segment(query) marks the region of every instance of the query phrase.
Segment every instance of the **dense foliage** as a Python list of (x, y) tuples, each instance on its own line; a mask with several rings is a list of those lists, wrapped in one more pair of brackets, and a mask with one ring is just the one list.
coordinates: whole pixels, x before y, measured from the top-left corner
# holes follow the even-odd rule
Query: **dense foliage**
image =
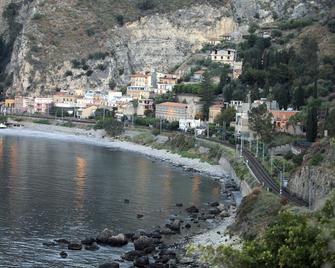
[(264, 104), (257, 107), (253, 107), (249, 113), (249, 125), (250, 129), (254, 131), (257, 135), (263, 142), (268, 143), (271, 141), (272, 132), (273, 128), (272, 121), (272, 117), (271, 113), (268, 112), (267, 108), (268, 107)]
[(113, 118), (109, 118), (105, 120), (99, 120), (94, 127), (94, 129), (104, 129), (108, 135), (114, 137), (119, 135), (123, 133), (124, 131), (124, 127), (122, 122), (120, 122)]
[(216, 248), (208, 246), (202, 248), (203, 256), (204, 260), (212, 266), (238, 268), (259, 267), (268, 268), (283, 267), (287, 268), (300, 267), (332, 267), (335, 262), (335, 250), (333, 246), (335, 235), (335, 195), (333, 195), (326, 203), (322, 210), (314, 214), (296, 214), (287, 210), (280, 212), (273, 223), (267, 228), (263, 236), (259, 239), (246, 241), (240, 250), (223, 245)]

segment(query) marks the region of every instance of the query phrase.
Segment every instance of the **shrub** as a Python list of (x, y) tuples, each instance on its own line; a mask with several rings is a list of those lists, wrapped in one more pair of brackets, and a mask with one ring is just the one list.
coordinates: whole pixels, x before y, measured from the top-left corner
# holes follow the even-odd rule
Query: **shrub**
[(46, 119), (40, 119), (36, 120), (33, 120), (33, 123), (37, 124), (41, 124), (50, 125), (50, 121)]
[(273, 32), (270, 34), (274, 37), (281, 37), (282, 36), (282, 32), (279, 30), (275, 29), (271, 31)]
[(95, 35), (95, 29), (93, 28), (88, 28), (85, 30), (87, 35), (90, 37), (94, 35)]
[(92, 60), (102, 60), (106, 58), (108, 54), (108, 52), (94, 52), (96, 53), (89, 54), (88, 58)]
[(117, 136), (123, 133), (124, 130), (123, 123), (118, 121), (117, 120), (113, 118), (108, 118), (110, 119), (103, 120), (99, 120), (94, 127), (94, 129), (104, 129), (108, 135), (112, 136), (113, 137)]
[(322, 155), (321, 154), (318, 154), (314, 155), (310, 161), (310, 165), (314, 166), (318, 166), (323, 160), (324, 159)]
[(139, 0), (137, 4), (137, 7), (141, 10), (146, 11), (144, 10), (149, 10), (155, 8), (155, 4), (154, 4), (153, 0)]
[(156, 136), (160, 134), (160, 130), (158, 129), (153, 129), (152, 132), (153, 135)]
[(43, 15), (39, 13), (35, 13), (32, 18), (34, 20), (39, 20), (43, 18)]
[(86, 72), (86, 76), (89, 77), (93, 74), (93, 70), (89, 70)]
[(64, 75), (65, 77), (72, 76), (73, 76), (73, 72), (71, 70), (67, 70)]
[(119, 26), (123, 26), (124, 24), (124, 16), (120, 14), (119, 14), (115, 16), (115, 19), (117, 23)]
[(310, 19), (291, 19), (291, 20), (283, 22), (279, 24), (279, 28), (282, 30), (287, 30), (299, 28), (303, 28), (312, 24), (312, 20)]
[(74, 68), (79, 69), (81, 66), (81, 61), (80, 61), (76, 59), (75, 59), (71, 61), (73, 69)]

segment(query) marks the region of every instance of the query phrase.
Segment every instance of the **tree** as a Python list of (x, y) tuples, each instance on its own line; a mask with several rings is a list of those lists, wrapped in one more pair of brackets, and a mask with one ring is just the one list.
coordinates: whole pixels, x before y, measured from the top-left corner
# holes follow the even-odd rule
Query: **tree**
[(108, 135), (114, 137), (119, 135), (123, 133), (124, 130), (123, 123), (116, 120), (117, 119), (111, 118), (109, 118), (105, 120), (99, 120), (94, 127), (94, 129), (104, 129)]
[(234, 121), (235, 121), (236, 109), (235, 111), (234, 107), (228, 107), (227, 109), (223, 109), (220, 114), (216, 119), (215, 117), (215, 123), (222, 125), (224, 121), (226, 123), (225, 127), (229, 127), (230, 123)]
[(203, 113), (206, 119), (208, 120), (209, 110), (209, 108), (214, 98), (214, 90), (210, 76), (206, 71), (203, 77), (203, 80), (201, 84), (201, 88), (199, 93), (204, 103), (203, 109)]
[(304, 88), (300, 85), (299, 87), (294, 90), (293, 99), (293, 103), (298, 111), (305, 103), (305, 95)]
[(330, 112), (327, 118), (326, 123), (326, 129), (327, 129), (330, 136), (335, 136), (335, 108), (333, 108)]
[(261, 139), (262, 142), (269, 143), (271, 140), (272, 133), (273, 129), (272, 120), (272, 114), (267, 111), (267, 107), (264, 103), (262, 105), (252, 108), (250, 112), (249, 113), (249, 126), (252, 131), (256, 132), (257, 136)]
[(317, 108), (313, 106), (308, 109), (306, 125), (306, 137), (307, 141), (312, 142), (314, 142), (316, 139), (318, 130), (317, 115)]

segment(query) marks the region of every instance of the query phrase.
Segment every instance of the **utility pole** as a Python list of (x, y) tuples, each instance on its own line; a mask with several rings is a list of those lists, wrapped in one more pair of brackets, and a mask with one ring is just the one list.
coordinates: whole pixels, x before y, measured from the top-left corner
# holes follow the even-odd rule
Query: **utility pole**
[(280, 175), (280, 195), (282, 195), (283, 181), (283, 173), (281, 170)]
[(64, 117), (63, 106), (62, 109), (62, 121), (64, 121)]
[(252, 147), (252, 140), (249, 136), (249, 150), (251, 153)]
[(265, 143), (263, 143), (263, 148), (262, 161), (264, 164), (265, 152)]
[(162, 132), (162, 118), (160, 118), (160, 135)]
[(103, 121), (105, 121), (105, 107), (103, 107)]
[(271, 169), (270, 167), (271, 171), (271, 174), (273, 174), (273, 152), (271, 149), (270, 154), (270, 161)]
[(207, 120), (207, 138), (209, 139), (210, 138), (209, 131), (209, 122)]
[(256, 139), (256, 158), (258, 158), (259, 147), (258, 140), (258, 136)]
[(243, 137), (241, 134), (241, 139), (240, 152), (240, 157), (244, 156), (243, 155)]

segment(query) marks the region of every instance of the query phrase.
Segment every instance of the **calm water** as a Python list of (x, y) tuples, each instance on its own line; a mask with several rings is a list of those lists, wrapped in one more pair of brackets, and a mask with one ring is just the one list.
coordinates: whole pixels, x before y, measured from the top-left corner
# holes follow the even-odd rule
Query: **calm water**
[[(130, 232), (155, 226), (163, 223), (171, 214), (180, 212), (174, 205), (178, 203), (201, 205), (220, 198), (219, 185), (208, 178), (197, 175), (190, 175), (179, 169), (162, 162), (156, 161), (141, 155), (78, 143), (36, 138), (5, 136), (0, 134), (0, 267), (95, 267), (100, 263), (117, 258), (123, 250), (131, 249), (130, 245), (123, 249), (103, 248), (97, 252), (91, 253), (86, 251), (70, 252), (69, 259), (63, 260), (58, 256), (60, 249), (49, 249), (42, 246), (42, 242), (59, 238), (80, 239), (97, 233), (107, 227), (118, 232)], [(144, 219), (137, 219), (137, 214), (144, 214)], [(124, 203), (124, 198), (131, 199), (129, 204)]]

